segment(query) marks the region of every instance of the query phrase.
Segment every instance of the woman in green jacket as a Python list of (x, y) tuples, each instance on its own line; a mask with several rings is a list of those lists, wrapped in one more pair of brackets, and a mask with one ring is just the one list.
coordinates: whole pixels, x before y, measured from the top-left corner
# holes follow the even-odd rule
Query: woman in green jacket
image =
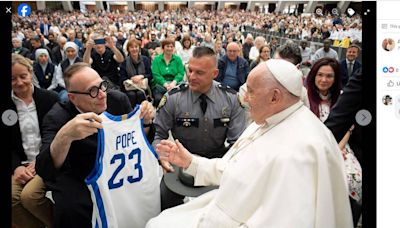
[(157, 107), (162, 97), (165, 93), (173, 88), (183, 80), (185, 71), (184, 66), (182, 60), (178, 55), (174, 54), (175, 48), (175, 41), (171, 39), (166, 39), (161, 42), (161, 46), (163, 50), (163, 54), (159, 55), (155, 57), (152, 63), (152, 73), (153, 77), (152, 84), (152, 88), (154, 99), (154, 106)]

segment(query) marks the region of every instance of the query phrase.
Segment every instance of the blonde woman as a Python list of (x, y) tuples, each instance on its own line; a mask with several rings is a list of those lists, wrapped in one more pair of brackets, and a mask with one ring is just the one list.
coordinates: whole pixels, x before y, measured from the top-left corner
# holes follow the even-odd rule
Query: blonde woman
[(37, 176), (35, 167), (36, 155), (39, 154), (41, 142), (42, 122), (43, 117), (58, 100), (57, 92), (34, 87), (32, 83), (33, 74), (33, 70), (29, 61), (19, 54), (12, 54), (12, 73), (11, 77), (12, 85), (12, 108), (19, 116), (17, 123), (11, 127), (11, 135), (13, 139), (11, 143), (12, 165), (12, 223), (18, 227), (53, 227), (53, 203), (45, 197), (45, 186), (41, 177)]

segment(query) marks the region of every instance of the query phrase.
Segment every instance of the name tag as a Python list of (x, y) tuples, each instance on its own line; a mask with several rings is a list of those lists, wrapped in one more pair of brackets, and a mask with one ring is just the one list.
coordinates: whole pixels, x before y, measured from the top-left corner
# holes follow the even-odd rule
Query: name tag
[(223, 118), (218, 118), (214, 119), (214, 128), (219, 127), (227, 127), (230, 121), (230, 118), (228, 117), (221, 117)]

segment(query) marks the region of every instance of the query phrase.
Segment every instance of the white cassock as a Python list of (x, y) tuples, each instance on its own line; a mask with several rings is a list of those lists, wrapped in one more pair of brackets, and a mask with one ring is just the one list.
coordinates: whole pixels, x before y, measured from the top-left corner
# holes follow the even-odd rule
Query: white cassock
[(267, 119), (267, 125), (262, 126), (252, 123), (222, 159), (207, 159), (199, 157), (193, 158), (192, 163), (186, 171), (195, 177), (195, 185), (220, 185), (220, 188), (204, 194), (185, 204), (164, 211), (158, 216), (150, 220), (147, 224), (147, 228), (161, 227), (176, 228), (182, 227), (227, 228), (239, 227), (304, 228), (344, 228), (353, 227), (344, 166), (343, 158), (336, 141), (332, 134), (314, 114), (300, 102)]

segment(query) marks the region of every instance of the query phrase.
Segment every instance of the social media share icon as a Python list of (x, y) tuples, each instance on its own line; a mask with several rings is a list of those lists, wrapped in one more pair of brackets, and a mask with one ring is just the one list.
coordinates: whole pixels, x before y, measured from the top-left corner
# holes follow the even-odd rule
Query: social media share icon
[(315, 12), (316, 14), (322, 16), (323, 14), (323, 12), (321, 8), (317, 8)]
[(332, 11), (331, 11), (334, 16), (339, 16), (340, 13), (338, 8), (333, 8)]
[(355, 12), (352, 8), (348, 8), (347, 11), (347, 12), (350, 17), (354, 15), (355, 13)]
[(30, 15), (31, 11), (31, 7), (26, 3), (23, 3), (19, 5), (18, 8), (18, 15), (22, 17), (25, 17)]

